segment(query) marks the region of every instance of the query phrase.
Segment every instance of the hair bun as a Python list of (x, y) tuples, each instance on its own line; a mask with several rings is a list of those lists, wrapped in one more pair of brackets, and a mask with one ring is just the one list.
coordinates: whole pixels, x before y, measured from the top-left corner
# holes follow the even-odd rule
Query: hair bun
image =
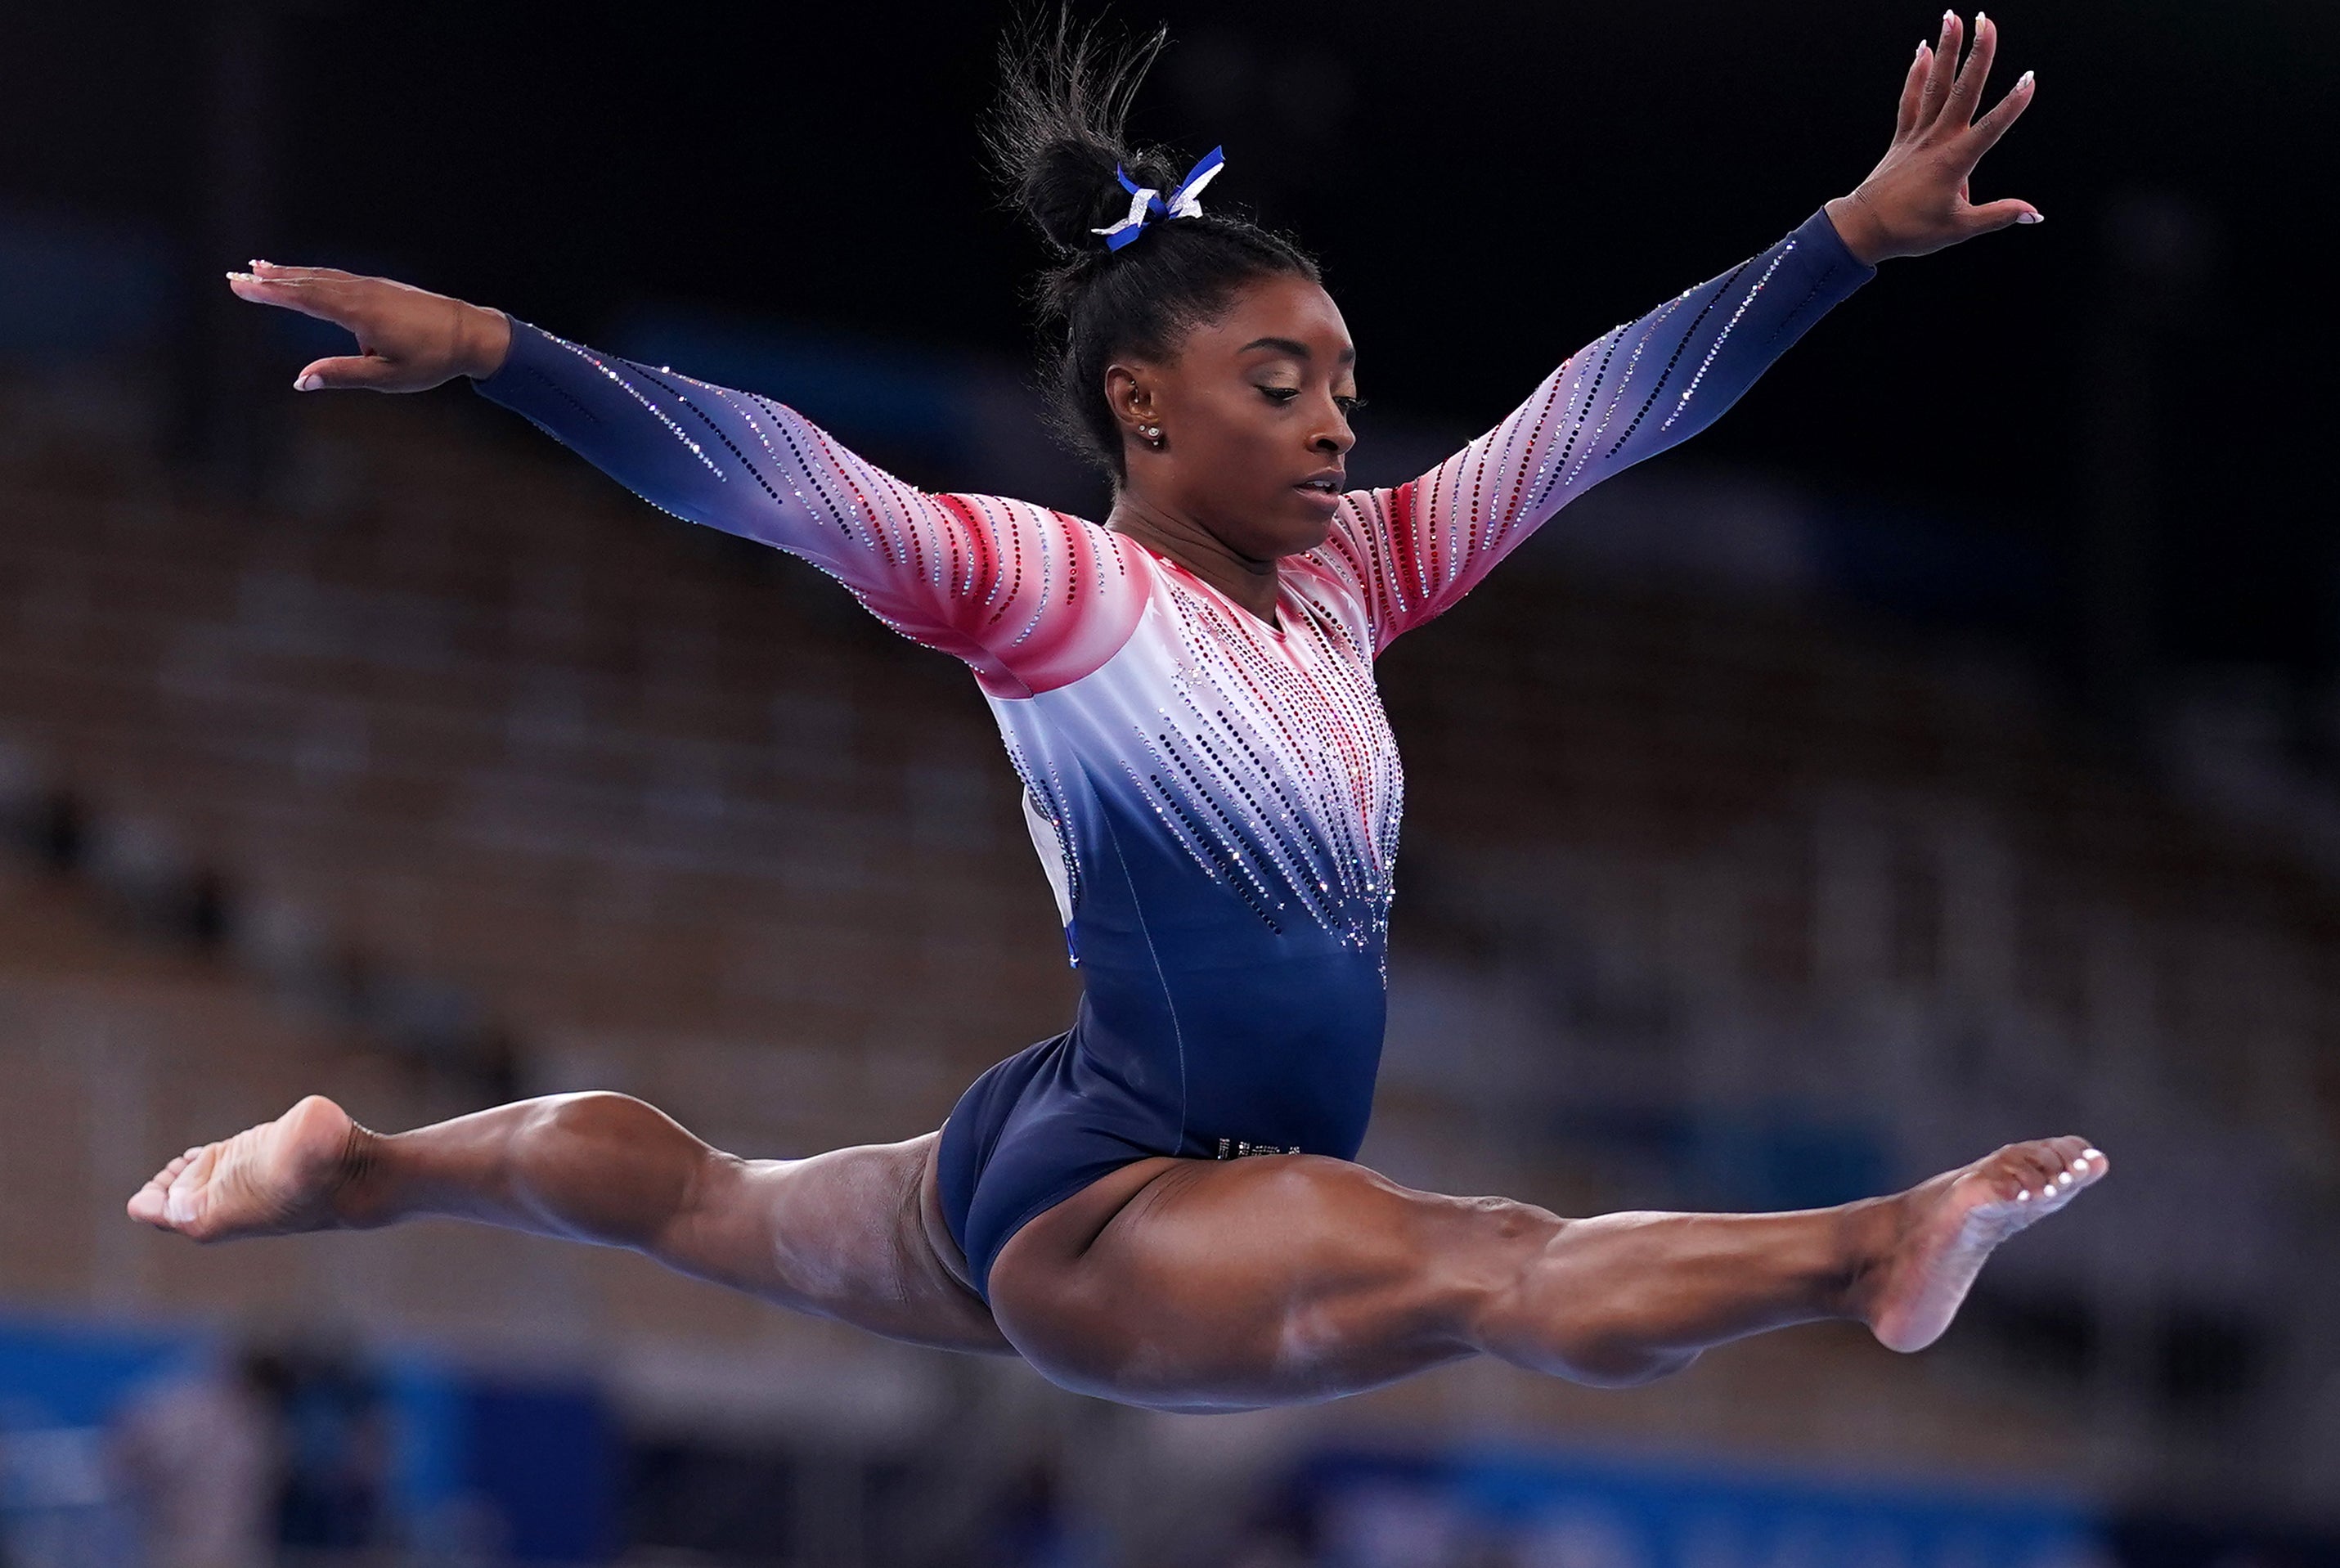
[(1067, 11), (1059, 10), (1051, 25), (1028, 17), (1003, 40), (1000, 55), (1003, 88), (985, 140), (1013, 200), (1051, 246), (1065, 253), (1105, 249), (1096, 232), (1125, 217), (1129, 199), (1115, 174), (1117, 167), (1139, 184), (1165, 188), (1166, 158), (1125, 144), (1124, 131), (1131, 102), (1149, 66), (1166, 42), (1166, 28), (1128, 42), (1104, 39), (1096, 24), (1076, 27)]

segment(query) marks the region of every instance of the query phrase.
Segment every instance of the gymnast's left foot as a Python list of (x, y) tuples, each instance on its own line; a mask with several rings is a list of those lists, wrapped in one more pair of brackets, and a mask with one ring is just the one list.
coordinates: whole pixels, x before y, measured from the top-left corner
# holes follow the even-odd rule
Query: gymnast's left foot
[(2065, 1136), (2008, 1146), (1970, 1166), (1941, 1175), (1889, 1201), (1897, 1224), (1889, 1240), (1855, 1288), (1855, 1309), (1882, 1344), (1896, 1351), (1913, 1352), (1932, 1344), (1948, 1327), (1986, 1258), (2008, 1237), (2068, 1205), (2078, 1193), (2102, 1178), (2109, 1168), (2107, 1157), (2081, 1136)]

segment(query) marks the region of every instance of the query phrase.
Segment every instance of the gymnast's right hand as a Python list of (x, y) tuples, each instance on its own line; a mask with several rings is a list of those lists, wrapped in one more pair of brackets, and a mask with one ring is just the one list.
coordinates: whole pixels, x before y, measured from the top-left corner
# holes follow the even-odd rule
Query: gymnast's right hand
[(293, 310), (347, 328), (357, 337), (357, 354), (320, 359), (304, 367), (295, 381), (295, 390), (364, 389), (388, 392), (420, 392), (462, 375), (483, 380), (501, 368), (510, 350), (511, 324), (503, 313), (385, 279), (358, 276), (334, 269), (292, 267), (254, 260), (251, 272), (226, 274), (231, 290), (242, 300)]

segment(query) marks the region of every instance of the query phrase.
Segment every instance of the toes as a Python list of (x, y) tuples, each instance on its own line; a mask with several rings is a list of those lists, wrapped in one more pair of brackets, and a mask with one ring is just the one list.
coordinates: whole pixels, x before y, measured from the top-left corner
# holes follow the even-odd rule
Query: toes
[(2100, 1177), (2108, 1166), (2103, 1153), (2083, 1137), (2069, 1136), (2008, 1146), (1997, 1156), (1998, 1173), (1995, 1184), (2002, 1200), (2028, 1206), (2059, 1205)]
[(129, 1218), (159, 1227), (164, 1224), (165, 1189), (160, 1178), (144, 1186), (129, 1199), (126, 1207)]

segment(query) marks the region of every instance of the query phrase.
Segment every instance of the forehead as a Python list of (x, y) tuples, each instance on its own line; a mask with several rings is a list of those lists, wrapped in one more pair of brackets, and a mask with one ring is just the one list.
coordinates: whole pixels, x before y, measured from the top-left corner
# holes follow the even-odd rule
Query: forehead
[(1354, 347), (1339, 308), (1321, 284), (1303, 277), (1282, 275), (1252, 280), (1238, 290), (1224, 313), (1217, 320), (1197, 325), (1187, 339), (1186, 348), (1220, 355), (1235, 355), (1261, 338), (1284, 340), (1307, 347), (1312, 361), (1335, 368), (1354, 358)]

